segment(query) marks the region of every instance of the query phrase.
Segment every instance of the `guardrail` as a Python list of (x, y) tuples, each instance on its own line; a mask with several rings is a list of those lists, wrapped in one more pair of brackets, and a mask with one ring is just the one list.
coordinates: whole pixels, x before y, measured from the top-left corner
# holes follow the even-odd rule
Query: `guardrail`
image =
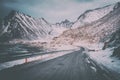
[(0, 64), (0, 70), (1, 70), (12, 67), (16, 65), (24, 64), (30, 62), (38, 60), (46, 61), (52, 59), (65, 55), (70, 53), (74, 51), (77, 51), (75, 50), (68, 50), (70, 51), (65, 51), (53, 53), (41, 55), (27, 58), (20, 59), (6, 62)]

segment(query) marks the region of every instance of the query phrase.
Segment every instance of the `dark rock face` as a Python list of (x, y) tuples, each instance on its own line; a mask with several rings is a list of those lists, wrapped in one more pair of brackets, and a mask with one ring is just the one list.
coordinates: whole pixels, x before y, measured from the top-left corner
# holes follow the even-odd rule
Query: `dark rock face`
[(116, 48), (115, 48), (112, 56), (120, 57), (120, 46)]
[(109, 47), (116, 47), (114, 50), (112, 57), (113, 56), (120, 57), (120, 30), (117, 31), (117, 32), (112, 35), (111, 41), (108, 46)]

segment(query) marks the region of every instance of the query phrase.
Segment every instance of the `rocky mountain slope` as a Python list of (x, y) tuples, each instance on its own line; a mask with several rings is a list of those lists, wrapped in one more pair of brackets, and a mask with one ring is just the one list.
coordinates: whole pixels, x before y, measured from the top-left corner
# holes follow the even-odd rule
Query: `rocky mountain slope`
[(31, 40), (35, 39), (42, 38), (46, 37), (51, 33), (52, 29), (51, 25), (43, 18), (35, 19), (37, 18), (32, 18), (31, 16), (15, 11), (11, 11), (11, 13), (7, 16), (5, 18), (2, 23), (1, 27), (0, 28), (0, 39), (4, 40), (15, 39), (27, 39)]
[(120, 2), (117, 3), (112, 5), (110, 5), (100, 8), (98, 8), (93, 10), (89, 10), (82, 14), (74, 23), (69, 21), (70, 20), (66, 20), (59, 23), (53, 24), (48, 23), (44, 18), (41, 18), (37, 19), (19, 12), (13, 11), (4, 19), (0, 27), (0, 39), (1, 41), (5, 41), (15, 39), (21, 39), (34, 40), (43, 39), (47, 37), (52, 37), (53, 39), (54, 40), (50, 43), (53, 45), (64, 44), (71, 44), (78, 43), (80, 41), (85, 41), (88, 43), (105, 43), (106, 47), (105, 45), (104, 49), (108, 47), (116, 47), (114, 54), (119, 54), (120, 38)]
[(87, 24), (91, 23), (97, 20), (98, 20), (108, 14), (112, 11), (113, 11), (116, 6), (115, 4), (111, 5), (110, 5), (103, 7), (91, 10), (88, 10), (78, 17), (78, 18), (72, 27), (73, 28), (75, 28), (86, 25)]
[(9, 15), (5, 17), (4, 21), (3, 19), (1, 26), (0, 24), (0, 41), (4, 41), (16, 39), (31, 40), (35, 40), (53, 37), (57, 36), (63, 32), (64, 31), (71, 28), (71, 27), (73, 23), (69, 21), (66, 18), (66, 20), (59, 23), (53, 24), (51, 24), (48, 22), (43, 18), (34, 18), (30, 16), (25, 14), (18, 11), (11, 11)]
[[(106, 43), (107, 41), (107, 44), (112, 45), (117, 43), (118, 42), (120, 41), (118, 39), (120, 27), (120, 3), (118, 3), (113, 6), (115, 7), (111, 9), (113, 10), (111, 11), (106, 15), (98, 20), (97, 20), (93, 22), (83, 26), (84, 27), (79, 27), (75, 29), (68, 30), (64, 32), (57, 38), (54, 38), (54, 41), (51, 43), (58, 44), (72, 44), (79, 41), (83, 41), (83, 40), (88, 42), (89, 43), (97, 43), (101, 42)], [(94, 13), (94, 9), (93, 12), (91, 13)], [(103, 9), (104, 11), (104, 6)], [(116, 39), (115, 37), (116, 35)], [(101, 9), (102, 11), (102, 8)]]

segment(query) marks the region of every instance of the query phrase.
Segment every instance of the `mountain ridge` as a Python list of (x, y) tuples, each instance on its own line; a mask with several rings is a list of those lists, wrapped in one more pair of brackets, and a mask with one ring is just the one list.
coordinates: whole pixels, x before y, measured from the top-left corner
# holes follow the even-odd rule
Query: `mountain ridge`
[[(70, 28), (71, 28), (72, 24), (72, 22), (71, 22), (66, 19), (65, 21), (61, 21), (60, 23), (52, 24), (51, 25), (48, 21), (41, 17), (42, 18), (35, 18), (29, 15), (27, 15), (23, 13), (18, 11), (13, 10), (7, 15), (9, 16), (6, 16), (2, 22), (0, 29), (0, 39), (1, 37), (0, 41), (8, 41), (14, 39), (32, 40), (43, 39), (56, 36), (63, 32), (64, 31)], [(60, 29), (62, 30), (59, 30)]]
[[(3, 36), (4, 38), (4, 35), (8, 35), (11, 39), (14, 38), (28, 39), (32, 40), (30, 39), (34, 39), (38, 37), (43, 37), (49, 34), (52, 29), (51, 30), (51, 25), (43, 18), (37, 18), (39, 19), (33, 18), (30, 16), (20, 12), (16, 11), (11, 11), (9, 15), (6, 17), (5, 18), (2, 23), (1, 29), (1, 33)], [(17, 35), (15, 34), (18, 33)], [(8, 38), (7, 36), (6, 39)]]
[(120, 11), (120, 7), (119, 3), (116, 4), (117, 6), (118, 7), (111, 12), (98, 20), (91, 23), (83, 26), (84, 27), (79, 27), (75, 29), (69, 30), (66, 31), (57, 38), (56, 39), (55, 44), (58, 43), (62, 43), (67, 41), (69, 44), (82, 40), (89, 40), (87, 41), (91, 43), (98, 42), (107, 42), (107, 40), (110, 44), (109, 40), (110, 42), (113, 35), (114, 34), (120, 29), (119, 24), (120, 26), (120, 14), (119, 9)]
[[(5, 33), (5, 36), (6, 34), (9, 34), (10, 37), (12, 38), (13, 37), (13, 38), (19, 37), (20, 36), (20, 38), (24, 39), (25, 38), (25, 39), (29, 39), (29, 40), (35, 39), (35, 38), (38, 39), (38, 38), (43, 38), (48, 36), (53, 36), (54, 37), (53, 35), (55, 35), (57, 36), (62, 33), (63, 31), (66, 31), (66, 30), (71, 30), (71, 27), (73, 29), (73, 32), (76, 27), (76, 29), (79, 29), (81, 26), (80, 26), (81, 24), (84, 24), (84, 25), (82, 25), (82, 26), (95, 26), (95, 25), (98, 25), (98, 26), (102, 24), (101, 22), (102, 22), (103, 19), (105, 19), (106, 15), (108, 15), (112, 13), (112, 11), (113, 11), (117, 9), (120, 7), (120, 2), (117, 3), (112, 5), (109, 5), (104, 7), (101, 7), (101, 8), (96, 8), (97, 9), (89, 10), (83, 13), (82, 15), (79, 16), (76, 22), (73, 23), (73, 22), (71, 22), (70, 21), (66, 19), (63, 21), (60, 22), (61, 23), (51, 24), (43, 18), (33, 18), (33, 17), (31, 17), (32, 16), (27, 15), (18, 11), (15, 11), (13, 10), (13, 11), (11, 11), (11, 13), (7, 17), (5, 17), (4, 21), (3, 20), (2, 26), (0, 31), (0, 36), (3, 35), (4, 38), (4, 35), (3, 34)], [(102, 15), (100, 17), (95, 17), (95, 19), (91, 20), (91, 16), (93, 19), (94, 15), (91, 14), (96, 14), (97, 13), (98, 15), (95, 15), (96, 16)], [(87, 31), (83, 29), (84, 31), (81, 31), (81, 32), (85, 32), (86, 31), (86, 32), (89, 32), (89, 34), (94, 34), (92, 33), (93, 31), (91, 30), (90, 31)], [(15, 32), (14, 31), (16, 31), (16, 32), (20, 32), (19, 34), (15, 35)], [(88, 22), (87, 23), (86, 22), (84, 23), (84, 21), (91, 20), (90, 22)], [(17, 28), (24, 32), (21, 32), (19, 30), (14, 30), (17, 29)], [(12, 29), (11, 31), (13, 31), (11, 34), (10, 31), (9, 31), (10, 29)], [(98, 14), (98, 12), (101, 14)], [(85, 17), (88, 16), (88, 17)], [(108, 10), (108, 9), (110, 9)], [(21, 28), (22, 27), (22, 29)], [(62, 29), (60, 30), (60, 29)], [(9, 30), (7, 31), (7, 30)], [(77, 30), (77, 31), (79, 31)], [(59, 32), (61, 32), (59, 33)], [(64, 33), (66, 33), (64, 32)], [(81, 20), (82, 20), (82, 21)], [(82, 22), (83, 22), (83, 23)], [(100, 23), (99, 23), (100, 22)], [(104, 23), (104, 22), (103, 22)], [(76, 25), (77, 24), (77, 25)], [(80, 24), (80, 25), (79, 25)], [(75, 26), (76, 25), (76, 26)], [(9, 29), (8, 29), (9, 28)], [(81, 28), (82, 29), (82, 28)], [(97, 30), (96, 30), (97, 31)], [(86, 34), (86, 33), (85, 33)], [(12, 34), (12, 35), (11, 35)], [(8, 36), (8, 35), (7, 35)], [(17, 36), (18, 35), (18, 36)]]

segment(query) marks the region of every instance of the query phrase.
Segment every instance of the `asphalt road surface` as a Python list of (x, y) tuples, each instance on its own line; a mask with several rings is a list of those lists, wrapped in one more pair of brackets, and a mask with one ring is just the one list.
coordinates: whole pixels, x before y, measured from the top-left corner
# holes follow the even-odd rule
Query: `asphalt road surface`
[(83, 49), (82, 49), (78, 51), (76, 51), (74, 52), (60, 57), (55, 59), (50, 60), (45, 62), (37, 61), (21, 65), (13, 67), (14, 68), (11, 68), (0, 71), (0, 80), (116, 80), (114, 79), (113, 79), (106, 75), (101, 70), (100, 74), (97, 69), (100, 69), (96, 67), (96, 69), (87, 63), (85, 58), (84, 56)]

